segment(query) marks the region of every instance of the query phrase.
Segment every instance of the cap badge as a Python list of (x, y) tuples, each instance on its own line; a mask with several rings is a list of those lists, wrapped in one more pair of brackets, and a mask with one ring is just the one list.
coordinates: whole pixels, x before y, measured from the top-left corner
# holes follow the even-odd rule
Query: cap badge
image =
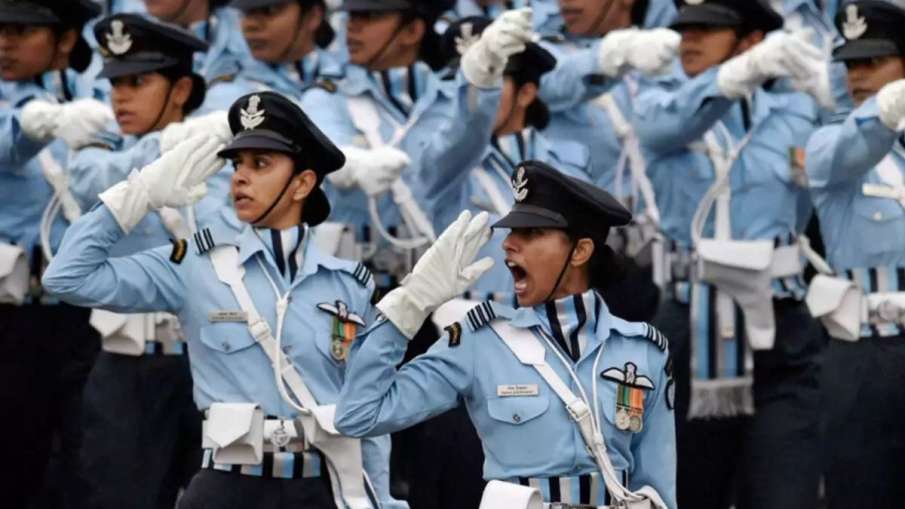
[(846, 7), (846, 19), (843, 23), (843, 33), (846, 39), (853, 40), (860, 38), (867, 30), (867, 24), (865, 19), (863, 16), (859, 16), (858, 6), (854, 4), (851, 4)]
[(516, 171), (515, 177), (511, 180), (511, 184), (516, 202), (522, 202), (528, 197), (528, 183), (525, 167), (519, 167)]
[(122, 55), (128, 52), (132, 48), (133, 41), (130, 35), (124, 31), (124, 23), (120, 20), (113, 20), (111, 23), (111, 31), (106, 34), (107, 46), (114, 55)]
[(262, 107), (259, 111), (259, 106), (261, 99), (258, 95), (254, 95), (249, 98), (247, 108), (243, 109), (240, 109), (240, 122), (245, 130), (250, 130), (254, 129), (264, 122), (265, 118), (265, 111)]
[(455, 41), (457, 53), (461, 56), (475, 43), (480, 39), (480, 34), (474, 34), (474, 24), (469, 22), (462, 24), (459, 36), (455, 37)]

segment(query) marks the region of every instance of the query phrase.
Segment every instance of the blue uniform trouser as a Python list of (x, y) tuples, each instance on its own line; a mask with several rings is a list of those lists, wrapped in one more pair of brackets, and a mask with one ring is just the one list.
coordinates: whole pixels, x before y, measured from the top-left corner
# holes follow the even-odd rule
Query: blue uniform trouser
[(84, 473), (90, 484), (92, 495), (86, 506), (91, 509), (110, 509), (127, 507), (135, 509), (172, 509), (179, 490), (201, 466), (200, 434), (201, 430), (201, 416), (192, 399), (192, 385), (187, 356), (147, 355), (136, 357), (101, 352), (86, 384), (83, 415), (84, 441), (81, 459)]
[(3, 462), (3, 474), (0, 478), (0, 506), (13, 508), (24, 507), (59, 509), (77, 507), (86, 494), (78, 467), (78, 455), (82, 438), (80, 413), (82, 393), (86, 378), (99, 348), (99, 338), (88, 323), (88, 310), (62, 304), (56, 305), (27, 304), (23, 306), (0, 305), (0, 456)]
[(179, 509), (336, 509), (327, 473), (322, 471), (322, 477), (291, 479), (265, 478), (202, 468), (193, 478), (186, 492), (180, 500)]
[(776, 345), (772, 351), (755, 353), (754, 385), (755, 416), (686, 421), (690, 392), (689, 306), (664, 298), (653, 322), (669, 339), (675, 367), (678, 469), (677, 474), (678, 506), (699, 509), (726, 509), (735, 502), (738, 508), (812, 508), (816, 506), (820, 465), (819, 420), (820, 391), (818, 386), (822, 351), (824, 342), (819, 324), (811, 318), (803, 304), (792, 301), (774, 301), (777, 328)]
[(823, 389), (826, 426), (826, 494), (829, 509), (858, 507), (888, 509), (905, 508), (905, 388), (905, 335), (888, 338), (866, 338), (856, 343), (831, 340), (827, 352), (823, 380)]

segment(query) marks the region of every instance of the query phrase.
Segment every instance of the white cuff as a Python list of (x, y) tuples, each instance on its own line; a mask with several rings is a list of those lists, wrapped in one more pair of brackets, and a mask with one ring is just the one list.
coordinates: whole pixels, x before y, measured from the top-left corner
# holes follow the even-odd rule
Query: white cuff
[(405, 335), (410, 341), (419, 330), (430, 313), (430, 311), (422, 309), (414, 303), (407, 290), (403, 285), (390, 292), (379, 301), (376, 305), (377, 309)]
[(129, 234), (151, 209), (148, 195), (141, 183), (137, 182), (138, 172), (134, 170), (130, 174), (127, 181), (119, 182), (100, 194), (99, 198), (109, 209), (124, 233)]

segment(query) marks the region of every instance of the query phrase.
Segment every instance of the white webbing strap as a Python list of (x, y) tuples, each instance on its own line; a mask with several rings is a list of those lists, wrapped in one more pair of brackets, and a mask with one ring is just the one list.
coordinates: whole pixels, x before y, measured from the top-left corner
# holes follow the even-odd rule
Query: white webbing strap
[[(393, 245), (403, 249), (415, 249), (437, 239), (430, 220), (417, 203), (409, 186), (399, 177), (392, 185), (391, 191), (405, 223), (415, 238), (411, 239), (399, 239), (390, 234), (381, 221), (374, 196), (368, 198), (369, 213), (376, 229), (380, 235)], [(356, 129), (362, 132), (371, 148), (386, 146), (394, 147), (398, 145), (408, 132), (421, 117), (421, 113), (411, 115), (406, 124), (396, 127), (393, 137), (389, 142), (385, 142), (380, 133), (380, 117), (373, 100), (363, 96), (346, 97), (346, 103), (350, 117)]]
[(593, 102), (605, 111), (609, 117), (617, 138), (622, 141), (623, 149), (616, 172), (616, 194), (621, 197), (623, 193), (621, 189), (622, 175), (627, 164), (631, 173), (632, 178), (633, 196), (636, 191), (640, 193), (646, 207), (645, 213), (659, 230), (660, 216), (652, 183), (646, 173), (646, 162), (641, 149), (640, 141), (632, 125), (628, 122), (612, 95), (608, 93), (601, 95)]
[(68, 174), (53, 156), (49, 146), (40, 151), (37, 156), (37, 160), (41, 166), (43, 175), (53, 190), (53, 196), (46, 206), (42, 214), (39, 230), (42, 252), (46, 261), (50, 262), (54, 257), (50, 246), (53, 224), (61, 210), (65, 218), (71, 223), (77, 220), (81, 214), (80, 208), (69, 188)]
[[(338, 509), (373, 509), (378, 499), (373, 496), (374, 504), (366, 491), (367, 477), (362, 465), (361, 445), (359, 440), (339, 435), (332, 423), (335, 406), (323, 406), (319, 405), (298, 371), (282, 351), (268, 324), (258, 312), (243, 280), (246, 269), (238, 262), (238, 248), (231, 246), (220, 246), (210, 251), (211, 260), (219, 280), (230, 287), (241, 309), (246, 313), (249, 331), (268, 357), (273, 368), (285, 382), (304, 411), (300, 418), (307, 440), (324, 454), (331, 472), (330, 478)], [(288, 398), (287, 402), (298, 409), (298, 404)]]
[(645, 501), (645, 496), (634, 493), (622, 484), (607, 453), (601, 430), (595, 422), (587, 402), (574, 394), (566, 384), (545, 360), (545, 347), (530, 329), (512, 327), (508, 322), (497, 320), (489, 325), (522, 363), (531, 365), (564, 403), (570, 416), (576, 424), (590, 454), (594, 457), (608, 491), (613, 498), (621, 502), (631, 503)]
[(488, 196), (496, 214), (500, 217), (504, 217), (508, 214), (512, 207), (512, 202), (511, 198), (507, 198), (500, 190), (495, 181), (493, 174), (486, 168), (479, 166), (472, 171), (478, 183)]

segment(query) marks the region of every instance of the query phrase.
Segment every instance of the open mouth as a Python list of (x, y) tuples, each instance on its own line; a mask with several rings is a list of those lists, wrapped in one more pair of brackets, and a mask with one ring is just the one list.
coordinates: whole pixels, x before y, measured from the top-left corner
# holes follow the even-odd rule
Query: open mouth
[(514, 289), (516, 294), (524, 293), (527, 289), (528, 285), (528, 273), (524, 268), (516, 262), (511, 260), (506, 260), (506, 265), (512, 275), (514, 283)]

